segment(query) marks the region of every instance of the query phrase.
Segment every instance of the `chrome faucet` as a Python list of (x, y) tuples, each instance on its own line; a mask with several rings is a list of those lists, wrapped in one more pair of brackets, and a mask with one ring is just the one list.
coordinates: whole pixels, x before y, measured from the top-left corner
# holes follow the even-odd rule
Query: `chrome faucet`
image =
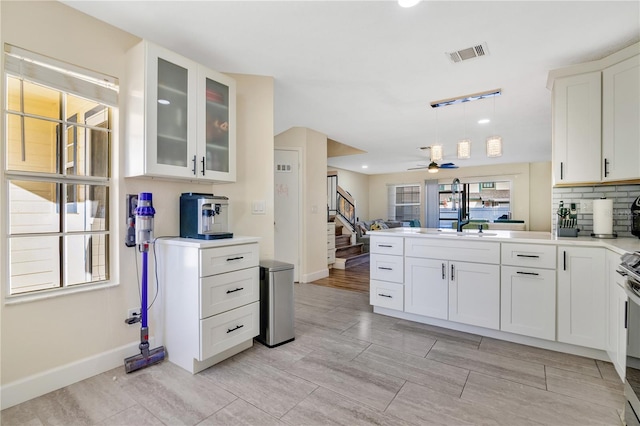
[[(462, 208), (462, 193), (460, 190), (460, 180), (457, 178), (455, 178), (452, 183), (453, 201), (453, 205), (454, 211), (457, 207), (457, 232), (462, 232), (462, 227), (470, 222), (468, 216), (463, 222), (462, 217), (463, 213)], [(456, 206), (456, 201), (458, 205)]]

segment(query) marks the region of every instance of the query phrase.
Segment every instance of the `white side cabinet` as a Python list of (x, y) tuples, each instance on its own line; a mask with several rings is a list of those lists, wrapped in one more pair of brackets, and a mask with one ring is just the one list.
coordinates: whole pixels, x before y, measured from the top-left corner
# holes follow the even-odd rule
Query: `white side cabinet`
[(197, 373), (253, 345), (253, 338), (259, 334), (259, 250), (257, 238), (241, 237), (232, 239), (208, 241), (178, 238), (158, 241), (160, 281), (165, 303), (164, 329), (168, 360), (192, 373)]
[(602, 77), (602, 127), (603, 181), (609, 181), (636, 179), (640, 179), (640, 56), (635, 56), (603, 70)]
[(566, 246), (558, 245), (557, 291), (557, 341), (602, 350), (606, 350), (606, 308), (607, 292), (605, 272), (605, 248)]
[(607, 316), (608, 322), (607, 337), (607, 353), (622, 381), (624, 381), (625, 376), (627, 349), (627, 331), (626, 324), (628, 304), (628, 298), (625, 289), (625, 278), (617, 272), (618, 267), (621, 261), (620, 255), (610, 250), (606, 250), (606, 256), (608, 303)]
[(503, 243), (501, 257), (501, 330), (528, 336), (551, 340), (555, 340), (556, 336), (556, 247), (551, 245), (540, 245)]
[(370, 305), (377, 306), (402, 311), (404, 307), (404, 272), (403, 249), (403, 238), (372, 235), (370, 241)]
[(335, 240), (335, 233), (336, 231), (335, 222), (327, 222), (327, 264), (332, 266), (335, 262), (336, 257), (335, 256), (336, 251)]
[(553, 178), (554, 184), (561, 184), (587, 182), (600, 182), (601, 175), (601, 72), (594, 72), (559, 78), (554, 83), (552, 96), (553, 138)]
[(147, 41), (142, 41), (127, 52), (127, 77), (124, 91), (127, 101), (126, 135), (125, 176), (147, 176), (210, 182), (234, 182), (236, 178), (236, 85), (233, 79)]

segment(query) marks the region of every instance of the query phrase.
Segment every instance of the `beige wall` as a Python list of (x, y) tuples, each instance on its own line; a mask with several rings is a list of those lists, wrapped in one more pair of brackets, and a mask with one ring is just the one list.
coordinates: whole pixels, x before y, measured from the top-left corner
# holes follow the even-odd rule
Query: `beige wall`
[(326, 244), (327, 196), (326, 176), (327, 164), (327, 136), (311, 129), (295, 127), (275, 136), (275, 147), (292, 147), (301, 148), (302, 152), (301, 176), (303, 189), (302, 204), (302, 234), (300, 243), (302, 248), (302, 255), (299, 278), (300, 282), (310, 282), (328, 275)]
[[(550, 231), (549, 204), (544, 205), (540, 200), (551, 199), (550, 168), (550, 163), (534, 163), (532, 172), (530, 163), (519, 163), (515, 164), (502, 164), (491, 166), (466, 167), (455, 169), (440, 170), (437, 174), (430, 174), (425, 171), (417, 171), (391, 174), (371, 175), (369, 179), (369, 214), (371, 218), (387, 218), (387, 184), (423, 184), (426, 179), (437, 179), (449, 184), (456, 177), (462, 179), (474, 177), (502, 177), (512, 180), (512, 200), (513, 204), (512, 213), (513, 219), (520, 219), (526, 222), (528, 230)], [(535, 188), (533, 200), (530, 196), (532, 179), (535, 179)], [(532, 215), (536, 218), (533, 229), (531, 219)], [(421, 218), (424, 219), (424, 210), (421, 210)]]
[[(123, 321), (128, 309), (139, 306), (136, 266), (137, 251), (124, 246), (124, 198), (126, 193), (152, 192), (155, 210), (155, 236), (174, 236), (179, 234), (179, 197), (182, 192), (212, 192), (230, 197), (230, 227), (236, 235), (260, 236), (261, 256), (271, 257), (273, 252), (273, 175), (271, 171), (273, 159), (273, 78), (234, 74), (238, 84), (237, 183), (222, 185), (208, 185), (145, 179), (122, 179), (117, 175), (125, 163), (122, 157), (123, 125), (126, 109), (122, 101), (116, 121), (116, 132), (119, 136), (114, 143), (113, 183), (117, 192), (112, 198), (112, 242), (119, 250), (111, 256), (116, 287), (13, 305), (4, 305), (6, 286), (6, 256), (4, 244), (0, 245), (0, 260), (2, 264), (2, 294), (0, 368), (2, 385), (33, 379), (46, 373), (139, 341), (139, 326), (127, 327)], [(85, 15), (58, 2), (2, 2), (0, 3), (1, 41), (119, 78), (121, 83), (125, 78), (125, 51), (138, 42), (138, 38)], [(157, 339), (156, 344), (162, 344), (161, 307), (159, 302), (150, 313), (150, 331)], [(251, 215), (250, 208), (252, 200), (265, 200), (267, 215)], [(5, 221), (2, 217), (2, 236), (6, 234)]]
[(366, 220), (375, 219), (369, 216), (369, 175), (328, 166), (327, 171), (333, 171), (337, 172), (338, 178), (338, 185), (351, 194), (356, 201), (356, 217), (360, 220)]

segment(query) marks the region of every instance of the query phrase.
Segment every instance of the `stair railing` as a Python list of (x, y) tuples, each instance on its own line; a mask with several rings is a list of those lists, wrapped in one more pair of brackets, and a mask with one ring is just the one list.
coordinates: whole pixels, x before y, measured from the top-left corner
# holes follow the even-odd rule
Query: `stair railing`
[(355, 213), (356, 209), (356, 203), (354, 198), (348, 192), (343, 189), (338, 185), (337, 188), (337, 214), (347, 223), (349, 228), (351, 232), (355, 232), (356, 221), (356, 217)]

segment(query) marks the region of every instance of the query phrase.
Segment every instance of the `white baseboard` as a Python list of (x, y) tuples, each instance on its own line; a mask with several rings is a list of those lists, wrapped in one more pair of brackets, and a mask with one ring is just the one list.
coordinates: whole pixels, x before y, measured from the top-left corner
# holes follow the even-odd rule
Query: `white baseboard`
[[(5, 409), (53, 391), (94, 376), (120, 366), (124, 366), (124, 359), (140, 353), (138, 346), (140, 342), (136, 342), (64, 365), (3, 385), (0, 389), (1, 409)], [(152, 349), (154, 346), (154, 337), (150, 341)]]
[(346, 269), (346, 259), (340, 258), (336, 258), (334, 263), (333, 266), (335, 269), (339, 269), (343, 270)]
[(303, 283), (309, 283), (319, 279), (328, 277), (329, 275), (329, 269), (327, 268), (322, 270), (307, 274), (303, 274), (300, 282)]

